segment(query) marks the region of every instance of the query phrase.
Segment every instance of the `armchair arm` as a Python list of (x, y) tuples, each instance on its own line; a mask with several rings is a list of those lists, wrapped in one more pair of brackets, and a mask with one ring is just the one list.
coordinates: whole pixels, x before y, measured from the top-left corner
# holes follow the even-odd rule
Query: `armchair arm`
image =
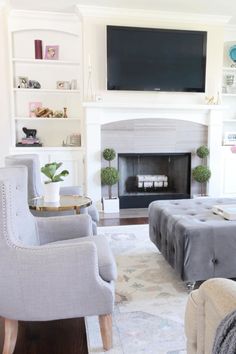
[(200, 286), (198, 290), (193, 291), (189, 296), (186, 309), (185, 318), (185, 331), (187, 339), (187, 350), (189, 354), (203, 353), (208, 354), (212, 352), (212, 347), (217, 327), (226, 315), (236, 309), (236, 283), (232, 280), (220, 278), (214, 278), (206, 281)]
[(81, 208), (80, 210), (80, 214), (86, 214), (90, 215), (92, 219), (95, 223), (99, 222), (99, 213), (97, 209), (94, 205), (90, 205), (89, 207)]
[(75, 215), (63, 216), (44, 218), (39, 217), (35, 218), (37, 226), (38, 231), (39, 241), (41, 245), (53, 242), (69, 239), (77, 238), (81, 237), (90, 236), (93, 234), (92, 229), (92, 221), (90, 216), (85, 214), (86, 215)]
[(232, 280), (221, 278), (215, 278), (207, 281), (202, 284), (199, 290), (200, 290), (201, 298), (204, 298), (204, 302), (210, 302), (221, 320), (229, 313), (236, 309), (236, 283)]
[[(114, 299), (113, 284), (103, 281), (100, 277), (98, 271), (98, 261), (96, 247), (92, 242), (63, 244), (51, 244), (43, 246), (27, 248), (17, 248), (17, 275), (16, 288), (21, 306), (18, 306), (17, 315), (19, 320), (49, 320), (78, 317), (108, 313), (112, 313)], [(13, 306), (13, 313), (15, 310), (15, 306)]]

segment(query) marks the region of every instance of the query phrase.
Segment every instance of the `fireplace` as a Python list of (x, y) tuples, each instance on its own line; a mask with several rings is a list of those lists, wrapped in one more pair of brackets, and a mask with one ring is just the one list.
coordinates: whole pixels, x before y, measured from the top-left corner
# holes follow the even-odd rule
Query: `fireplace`
[(122, 153), (118, 155), (118, 166), (120, 177), (118, 188), (118, 192), (120, 200), (120, 208), (146, 208), (153, 200), (174, 199), (185, 199), (190, 198), (191, 192), (190, 194), (191, 162), (191, 153)]
[[(211, 170), (212, 174), (211, 178), (208, 183), (207, 192), (211, 197), (218, 197), (222, 192), (222, 162), (218, 160), (222, 153), (222, 123), (224, 107), (220, 105), (205, 105), (201, 104), (201, 97), (196, 95), (196, 101), (185, 96), (168, 96), (168, 102), (162, 102), (162, 95), (157, 95), (155, 99), (155, 103), (148, 101), (134, 102), (129, 99), (120, 102), (117, 97), (116, 102), (109, 101), (95, 102), (84, 102), (85, 146), (85, 193), (92, 198), (95, 205), (101, 210), (102, 189), (101, 184), (100, 174), (102, 163), (101, 158), (104, 147), (102, 144), (102, 127), (109, 123), (133, 121), (138, 120), (148, 122), (150, 118), (156, 121), (164, 121), (168, 124), (171, 120), (177, 121), (176, 131), (168, 130), (168, 140), (166, 137), (164, 128), (161, 132), (161, 140), (156, 129), (149, 137), (146, 146), (140, 147), (140, 142), (146, 133), (145, 127), (143, 124), (141, 139), (139, 132), (131, 137), (119, 131), (112, 135), (107, 143), (106, 147), (114, 147), (118, 154), (127, 152), (134, 153), (144, 152), (149, 154), (157, 151), (164, 152), (193, 152), (202, 144), (207, 144), (211, 153), (208, 159), (208, 165)], [(199, 135), (195, 136), (196, 126), (189, 130), (188, 126), (182, 131), (181, 122), (191, 123), (199, 125), (207, 129), (204, 131), (198, 131)], [(119, 151), (114, 143), (116, 137), (121, 142)], [(178, 141), (174, 139), (176, 134), (175, 131), (180, 133)], [(200, 161), (194, 161), (194, 156), (193, 154), (192, 167)], [(153, 141), (160, 141), (159, 146), (154, 146)], [(127, 149), (126, 142), (131, 143), (131, 149)], [(192, 194), (194, 192), (195, 184), (193, 183), (191, 190)], [(163, 142), (169, 142), (169, 146), (162, 145)]]

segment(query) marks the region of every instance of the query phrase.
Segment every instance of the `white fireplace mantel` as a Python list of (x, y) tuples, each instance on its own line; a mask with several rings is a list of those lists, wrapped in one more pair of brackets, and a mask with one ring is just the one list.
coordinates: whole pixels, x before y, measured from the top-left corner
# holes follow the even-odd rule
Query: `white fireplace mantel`
[(182, 120), (202, 124), (208, 126), (208, 144), (210, 151), (209, 166), (212, 172), (212, 176), (209, 183), (208, 190), (209, 195), (218, 197), (221, 190), (221, 167), (219, 161), (219, 157), (221, 152), (222, 130), (222, 113), (227, 107), (220, 105), (184, 104), (166, 104), (121, 102), (123, 103), (103, 102), (86, 102), (83, 104), (85, 113), (86, 163), (86, 191), (87, 195), (91, 196), (98, 206), (100, 206), (101, 200), (101, 183), (100, 179), (101, 161), (101, 126), (108, 123), (136, 119), (148, 119), (152, 118), (161, 119), (171, 119)]

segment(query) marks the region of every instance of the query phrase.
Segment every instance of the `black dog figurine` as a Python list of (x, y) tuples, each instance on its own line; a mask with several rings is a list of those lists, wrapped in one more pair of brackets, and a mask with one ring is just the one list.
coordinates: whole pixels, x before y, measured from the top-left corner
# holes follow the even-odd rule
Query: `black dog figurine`
[(37, 130), (35, 129), (28, 129), (25, 127), (23, 127), (22, 130), (26, 135), (26, 138), (36, 138)]

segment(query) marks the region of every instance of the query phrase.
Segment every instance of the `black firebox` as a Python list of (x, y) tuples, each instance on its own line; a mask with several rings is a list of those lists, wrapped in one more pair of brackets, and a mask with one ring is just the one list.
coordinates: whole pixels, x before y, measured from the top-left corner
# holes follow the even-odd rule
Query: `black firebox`
[(182, 199), (186, 199), (190, 198), (191, 174), (191, 153), (122, 153), (118, 155), (118, 166), (120, 177), (118, 188), (118, 190), (120, 201), (120, 208), (146, 208), (153, 200)]

